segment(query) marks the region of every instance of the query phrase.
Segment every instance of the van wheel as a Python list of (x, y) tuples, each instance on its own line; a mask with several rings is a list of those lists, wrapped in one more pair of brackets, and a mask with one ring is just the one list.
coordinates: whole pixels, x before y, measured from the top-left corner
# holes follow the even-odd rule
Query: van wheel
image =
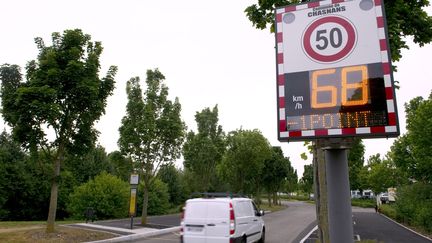
[(242, 241), (241, 239), (241, 243), (247, 243), (246, 236), (243, 236)]
[(264, 243), (265, 241), (265, 229), (263, 229), (261, 237), (259, 241), (258, 242), (260, 243)]

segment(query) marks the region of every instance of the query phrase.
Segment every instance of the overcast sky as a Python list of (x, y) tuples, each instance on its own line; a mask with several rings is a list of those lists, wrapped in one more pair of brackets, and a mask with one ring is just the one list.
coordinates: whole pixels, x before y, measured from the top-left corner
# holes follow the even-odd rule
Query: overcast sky
[[(106, 113), (96, 127), (101, 131), (99, 142), (109, 152), (117, 150), (118, 130), (121, 119), (125, 114), (125, 108), (127, 101), (125, 90), (126, 80), (139, 75), (144, 82), (146, 70), (157, 68), (164, 74), (171, 98), (179, 97), (182, 107), (182, 117), (189, 129), (196, 129), (194, 114), (206, 107), (212, 107), (217, 104), (219, 108), (219, 121), (226, 133), (239, 128), (248, 129), (259, 129), (272, 145), (282, 147), (301, 177), (304, 164), (311, 164), (311, 155), (308, 161), (304, 161), (299, 157), (304, 150), (302, 142), (282, 143), (277, 141), (276, 73), (275, 62), (274, 35), (267, 30), (254, 29), (244, 13), (244, 9), (257, 1), (247, 0), (236, 0), (204, 1), (192, 0), (176, 1), (172, 0), (164, 1), (125, 0), (119, 1), (95, 0), (90, 1), (78, 0), (71, 1), (47, 0), (10, 0), (2, 2), (0, 20), (2, 24), (2, 33), (0, 41), (0, 63), (19, 64), (22, 68), (30, 60), (35, 59), (38, 53), (33, 37), (41, 37), (50, 45), (51, 32), (62, 32), (66, 29), (80, 28), (86, 33), (91, 35), (93, 41), (101, 41), (104, 48), (101, 59), (102, 63), (100, 75), (104, 75), (110, 65), (117, 65), (119, 70), (116, 79), (116, 88), (113, 95), (109, 98)], [(400, 83), (401, 89), (396, 92), (401, 130), (405, 133), (404, 103), (417, 96), (427, 97), (432, 89), (432, 71), (430, 59), (432, 55), (432, 44), (420, 48), (410, 42), (410, 50), (404, 50), (402, 60), (397, 64), (399, 71), (393, 75)], [(366, 148), (366, 158), (375, 153), (385, 154), (395, 139), (368, 139), (364, 141)], [(432, 7), (426, 9), (431, 16)], [(2, 121), (0, 125), (1, 131), (5, 125)]]

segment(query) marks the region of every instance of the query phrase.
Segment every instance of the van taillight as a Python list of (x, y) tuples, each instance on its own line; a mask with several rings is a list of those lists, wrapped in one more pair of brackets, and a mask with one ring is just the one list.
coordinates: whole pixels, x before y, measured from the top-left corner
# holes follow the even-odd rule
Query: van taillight
[(231, 202), (230, 204), (230, 233), (232, 236), (235, 232), (235, 223), (234, 210)]

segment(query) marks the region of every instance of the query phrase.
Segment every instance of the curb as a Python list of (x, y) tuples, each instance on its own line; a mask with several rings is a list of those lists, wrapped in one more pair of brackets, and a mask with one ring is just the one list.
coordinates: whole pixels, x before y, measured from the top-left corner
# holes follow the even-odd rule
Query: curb
[(122, 236), (104, 240), (92, 241), (86, 243), (108, 243), (121, 242), (125, 242), (132, 241), (140, 239), (164, 234), (173, 232), (181, 230), (181, 226), (179, 226), (175, 227), (152, 231), (151, 232), (139, 233), (130, 235)]

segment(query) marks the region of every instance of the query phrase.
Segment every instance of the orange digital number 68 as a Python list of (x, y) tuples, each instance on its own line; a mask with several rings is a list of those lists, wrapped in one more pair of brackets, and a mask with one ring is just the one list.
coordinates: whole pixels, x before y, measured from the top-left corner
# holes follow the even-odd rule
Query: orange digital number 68
[[(351, 106), (364, 105), (368, 103), (369, 97), (369, 84), (368, 80), (369, 78), (367, 68), (364, 64), (360, 66), (347, 67), (341, 68), (341, 106)], [(335, 73), (337, 69), (326, 69), (312, 72), (312, 85), (311, 108), (324, 108), (335, 107), (337, 104), (337, 86), (331, 85), (326, 85), (318, 86), (318, 77), (324, 75), (331, 75)], [(361, 72), (361, 80), (357, 82), (348, 82), (348, 72)], [(330, 92), (330, 100), (327, 102), (318, 102), (318, 92)], [(357, 90), (357, 89), (361, 88), (361, 94), (355, 95), (348, 99), (347, 92), (348, 90), (353, 89)]]

